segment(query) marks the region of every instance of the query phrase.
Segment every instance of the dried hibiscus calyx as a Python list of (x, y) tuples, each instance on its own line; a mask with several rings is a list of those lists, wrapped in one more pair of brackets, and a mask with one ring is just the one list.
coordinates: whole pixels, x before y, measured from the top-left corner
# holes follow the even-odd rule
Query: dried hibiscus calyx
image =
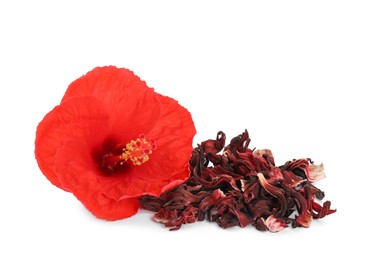
[(190, 161), (190, 168), (191, 174), (188, 180), (178, 186), (164, 192), (158, 197), (150, 195), (140, 196), (140, 203), (143, 209), (156, 212), (154, 220), (176, 231), (184, 224), (205, 220), (217, 223), (220, 227), (225, 228), (236, 226), (245, 227), (252, 224), (257, 230), (277, 232), (289, 226), (296, 227), (309, 227), (313, 219), (322, 218), (337, 211), (330, 208), (332, 202), (326, 201), (321, 205), (315, 201), (324, 199), (324, 193), (312, 184), (312, 183), (325, 177), (322, 164), (316, 165), (309, 159), (292, 160), (279, 167), (275, 166), (274, 158), (270, 150), (252, 150), (248, 148), (250, 141), (247, 130), (241, 134), (232, 139), (229, 144), (225, 146), (226, 135), (222, 132), (218, 132), (216, 139), (211, 139), (203, 142), (194, 149)]

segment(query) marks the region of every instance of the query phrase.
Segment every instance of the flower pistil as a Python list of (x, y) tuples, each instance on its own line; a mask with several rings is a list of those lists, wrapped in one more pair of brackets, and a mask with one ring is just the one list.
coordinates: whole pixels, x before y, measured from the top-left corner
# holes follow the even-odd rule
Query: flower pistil
[(111, 153), (103, 156), (102, 167), (106, 169), (113, 170), (116, 166), (120, 165), (124, 165), (131, 161), (133, 165), (138, 166), (142, 165), (149, 160), (149, 156), (156, 148), (156, 144), (154, 139), (147, 139), (144, 134), (140, 134), (136, 140), (132, 140), (128, 143), (124, 145), (120, 145), (115, 148), (116, 151), (120, 151), (122, 153), (118, 154)]
[(133, 164), (139, 166), (149, 160), (149, 155), (153, 153), (151, 152), (156, 149), (155, 141), (152, 139), (146, 140), (145, 135), (141, 134), (135, 141), (133, 140), (130, 141), (123, 150), (123, 152), (120, 157), (124, 160), (119, 163), (122, 164), (126, 161), (131, 160)]

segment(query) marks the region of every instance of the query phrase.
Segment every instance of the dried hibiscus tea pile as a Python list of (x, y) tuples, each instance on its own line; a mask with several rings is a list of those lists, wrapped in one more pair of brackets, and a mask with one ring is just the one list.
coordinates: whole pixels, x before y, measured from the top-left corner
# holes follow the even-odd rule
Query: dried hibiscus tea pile
[(158, 197), (150, 195), (145, 195), (140, 197), (141, 208), (156, 212), (153, 218), (157, 222), (162, 223), (171, 230), (178, 230), (182, 224), (205, 220), (216, 222), (220, 227), (225, 228), (236, 226), (245, 227), (252, 224), (257, 229), (263, 231), (277, 232), (288, 226), (297, 227), (309, 227), (313, 219), (318, 219), (337, 211), (330, 208), (330, 201), (326, 201), (321, 205), (315, 201), (324, 199), (324, 192), (317, 188), (312, 183), (325, 177), (323, 170), (323, 165), (316, 165), (309, 159), (301, 159), (289, 161), (281, 166), (275, 166), (273, 155), (270, 150), (254, 150), (248, 149), (250, 139), (247, 131), (231, 140), (230, 144), (225, 147), (225, 136), (224, 132), (218, 132), (216, 140), (207, 140), (194, 149), (189, 163), (191, 174), (187, 181), (163, 193)]

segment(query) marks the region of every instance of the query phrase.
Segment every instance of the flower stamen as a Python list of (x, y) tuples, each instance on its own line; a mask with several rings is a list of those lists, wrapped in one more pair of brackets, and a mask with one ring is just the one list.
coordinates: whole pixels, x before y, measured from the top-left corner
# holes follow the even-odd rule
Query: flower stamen
[(156, 147), (155, 142), (153, 139), (146, 140), (145, 135), (141, 134), (136, 140), (132, 140), (122, 149), (123, 151), (121, 155), (120, 156), (122, 160), (120, 163), (121, 165), (125, 162), (129, 160), (135, 165), (139, 166), (148, 161), (149, 160), (149, 156), (153, 151)]
[(118, 165), (123, 165), (127, 164), (131, 162), (135, 166), (139, 166), (143, 164), (149, 160), (150, 156), (156, 148), (155, 140), (151, 139), (147, 139), (144, 134), (140, 134), (138, 138), (129, 142), (129, 143), (116, 146), (113, 151), (109, 154), (104, 155), (102, 159), (102, 168), (112, 171), (116, 169)]

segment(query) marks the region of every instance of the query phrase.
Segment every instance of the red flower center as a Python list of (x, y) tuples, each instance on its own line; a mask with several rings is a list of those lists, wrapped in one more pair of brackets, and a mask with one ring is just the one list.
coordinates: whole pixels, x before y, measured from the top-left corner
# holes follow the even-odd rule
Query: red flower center
[(147, 162), (151, 158), (149, 157), (156, 148), (155, 140), (151, 139), (147, 139), (144, 134), (140, 134), (136, 140), (132, 140), (128, 143), (124, 144), (120, 144), (114, 147), (114, 148), (109, 154), (105, 154), (102, 158), (102, 163), (101, 165), (104, 170), (109, 170), (114, 171), (118, 167), (130, 164), (130, 165), (139, 166)]

